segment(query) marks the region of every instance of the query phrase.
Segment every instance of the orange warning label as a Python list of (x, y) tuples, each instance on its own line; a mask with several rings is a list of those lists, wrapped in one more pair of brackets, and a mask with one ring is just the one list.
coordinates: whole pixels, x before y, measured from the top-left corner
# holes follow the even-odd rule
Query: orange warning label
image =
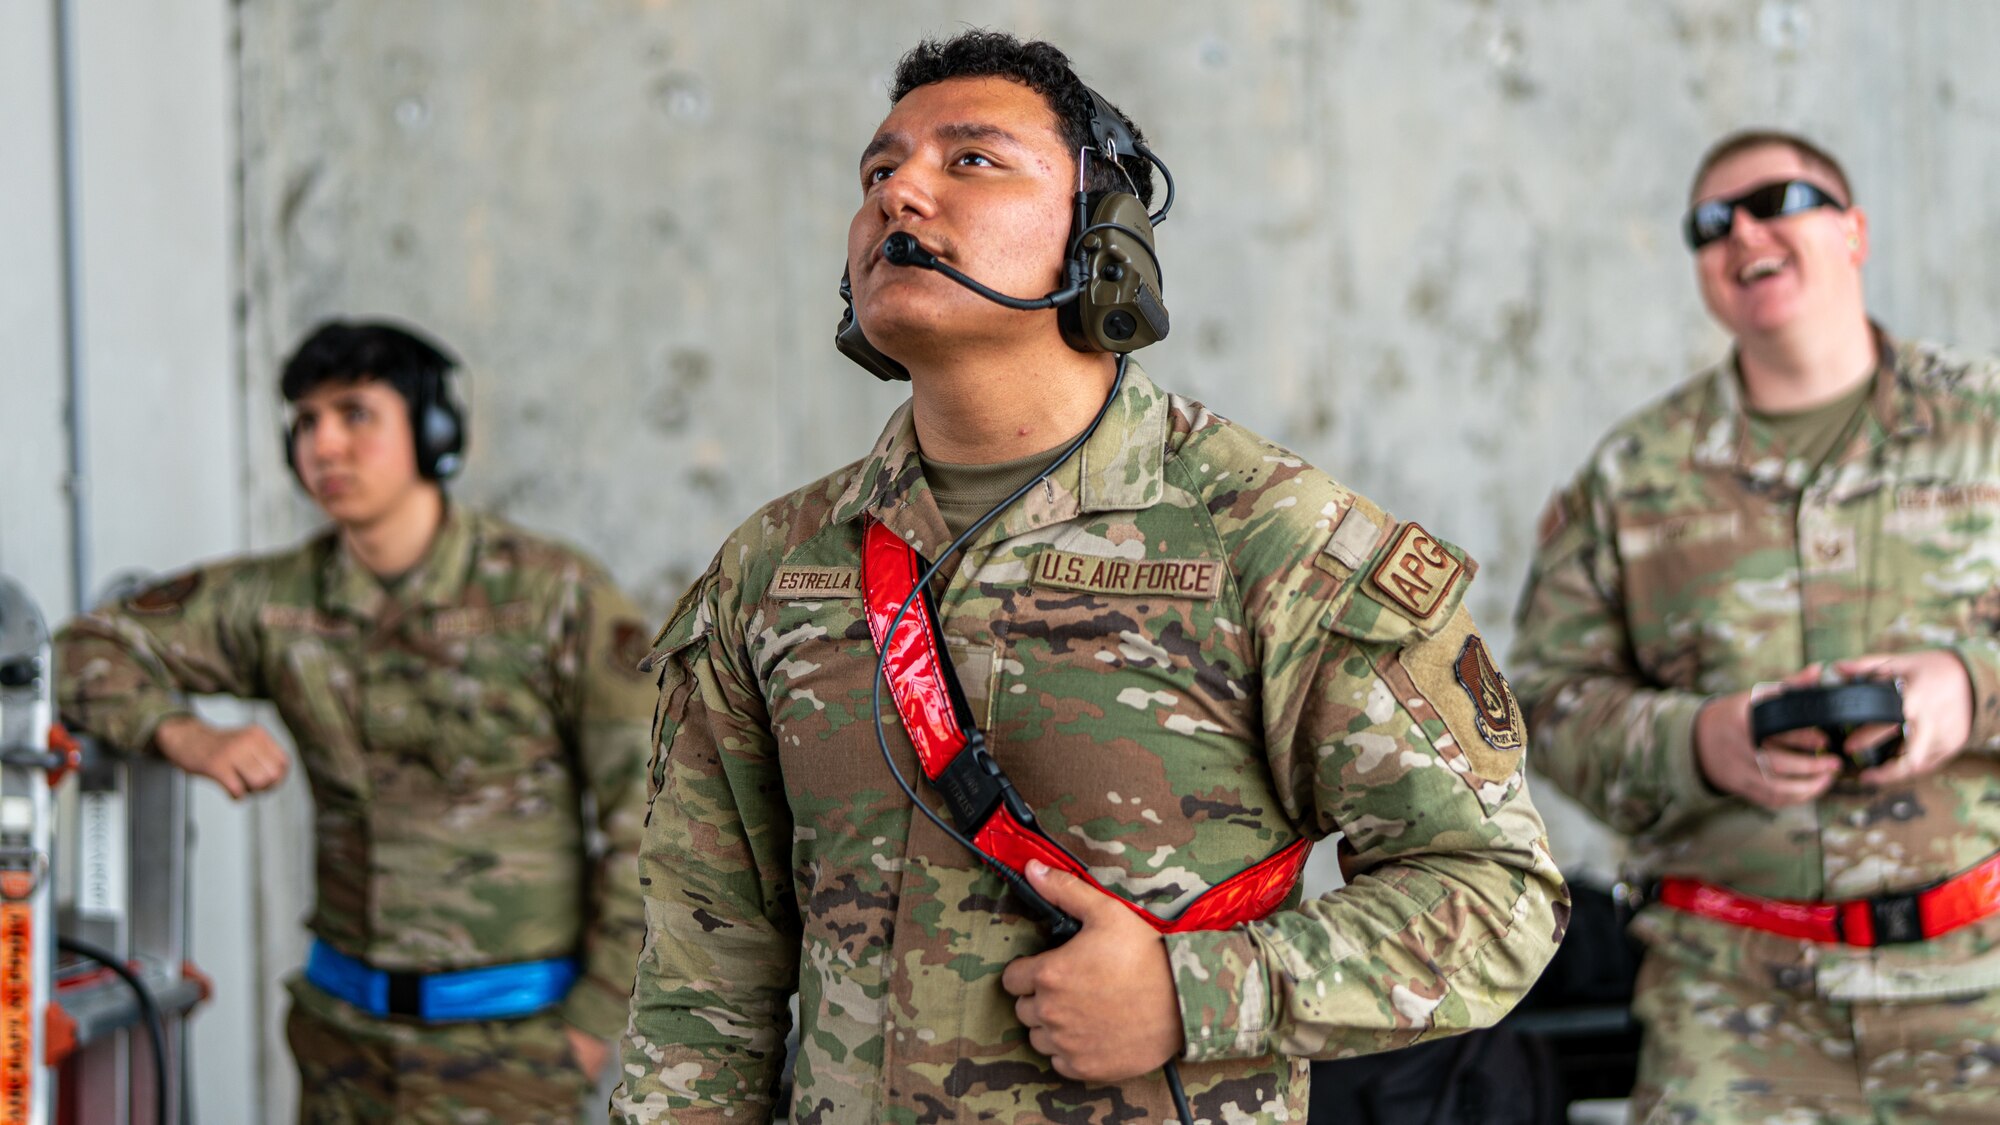
[(32, 1047), (35, 998), (33, 994), (33, 913), (27, 902), (0, 902), (0, 1125), (28, 1125), (37, 1059)]

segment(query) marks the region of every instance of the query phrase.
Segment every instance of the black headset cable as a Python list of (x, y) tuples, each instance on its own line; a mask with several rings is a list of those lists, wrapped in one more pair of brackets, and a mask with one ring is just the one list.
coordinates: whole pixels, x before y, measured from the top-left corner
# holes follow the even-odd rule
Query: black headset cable
[(1160, 172), (1166, 186), (1166, 196), (1159, 210), (1149, 215), (1149, 221), (1152, 226), (1156, 227), (1165, 221), (1175, 200), (1175, 184), (1170, 171), (1164, 161), (1155, 155), (1150, 148), (1139, 144), (1136, 151), (1147, 160)]
[(140, 978), (123, 963), (106, 950), (69, 936), (59, 935), (57, 939), (58, 948), (97, 963), (117, 975), (134, 993), (149, 1040), (155, 1072), (156, 1123), (166, 1125), (170, 1122), (168, 1090), (169, 1076), (166, 1057), (164, 1024), (153, 995)]

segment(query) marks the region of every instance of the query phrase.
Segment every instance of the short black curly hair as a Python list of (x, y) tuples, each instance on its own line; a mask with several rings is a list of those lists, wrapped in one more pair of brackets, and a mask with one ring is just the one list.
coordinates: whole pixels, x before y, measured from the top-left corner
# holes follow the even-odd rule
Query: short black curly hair
[[(1094, 111), (1088, 87), (1075, 73), (1065, 52), (1044, 40), (1022, 40), (1008, 33), (974, 28), (944, 40), (926, 38), (902, 56), (895, 71), (890, 94), (892, 106), (917, 88), (954, 78), (998, 76), (1018, 82), (1044, 96), (1060, 125), (1063, 138), (1072, 153), (1095, 144), (1088, 127)], [(1153, 169), (1145, 157), (1120, 152), (1118, 160), (1143, 203), (1150, 205), (1153, 193)], [(1095, 159), (1090, 164), (1086, 188), (1093, 191), (1127, 187), (1126, 178)], [(1121, 109), (1111, 106), (1137, 142), (1144, 143), (1144, 134)]]
[(280, 390), (286, 402), (294, 402), (321, 385), (378, 380), (394, 388), (415, 412), (420, 396), (420, 384), (426, 377), (441, 376), (456, 368), (457, 362), (441, 345), (413, 329), (389, 322), (350, 322), (329, 319), (317, 325), (287, 360), (281, 373)]

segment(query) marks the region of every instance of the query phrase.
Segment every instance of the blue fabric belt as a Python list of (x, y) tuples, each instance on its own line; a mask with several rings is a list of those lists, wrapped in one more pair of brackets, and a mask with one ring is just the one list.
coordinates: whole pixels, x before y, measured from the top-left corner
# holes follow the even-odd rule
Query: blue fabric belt
[(556, 958), (434, 973), (394, 972), (376, 969), (333, 948), (323, 940), (314, 939), (304, 973), (309, 982), (326, 993), (378, 1017), (398, 1015), (436, 1022), (506, 1019), (532, 1015), (561, 1001), (580, 974), (575, 958)]

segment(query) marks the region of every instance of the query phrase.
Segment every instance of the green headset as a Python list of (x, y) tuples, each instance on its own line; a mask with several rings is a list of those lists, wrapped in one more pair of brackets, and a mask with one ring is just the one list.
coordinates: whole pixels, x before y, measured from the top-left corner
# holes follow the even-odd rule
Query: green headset
[[(1040, 298), (1026, 299), (1001, 294), (935, 258), (906, 232), (891, 234), (883, 245), (884, 258), (893, 264), (934, 270), (994, 302), (1021, 310), (1057, 308), (1059, 328), (1067, 345), (1080, 352), (1128, 353), (1167, 337), (1170, 317), (1162, 299), (1163, 281), (1152, 232), (1169, 213), (1175, 196), (1172, 176), (1165, 164), (1135, 137), (1115, 108), (1086, 86), (1092, 109), (1088, 130), (1098, 157), (1121, 169), (1119, 155), (1141, 156), (1161, 172), (1168, 193), (1159, 211), (1150, 215), (1134, 190), (1085, 190), (1090, 148), (1079, 151), (1076, 211), (1067, 245), (1063, 287)], [(836, 329), (835, 346), (849, 358), (884, 381), (909, 380), (908, 369), (869, 343), (854, 313), (850, 276), (844, 269), (838, 290), (846, 308)]]

